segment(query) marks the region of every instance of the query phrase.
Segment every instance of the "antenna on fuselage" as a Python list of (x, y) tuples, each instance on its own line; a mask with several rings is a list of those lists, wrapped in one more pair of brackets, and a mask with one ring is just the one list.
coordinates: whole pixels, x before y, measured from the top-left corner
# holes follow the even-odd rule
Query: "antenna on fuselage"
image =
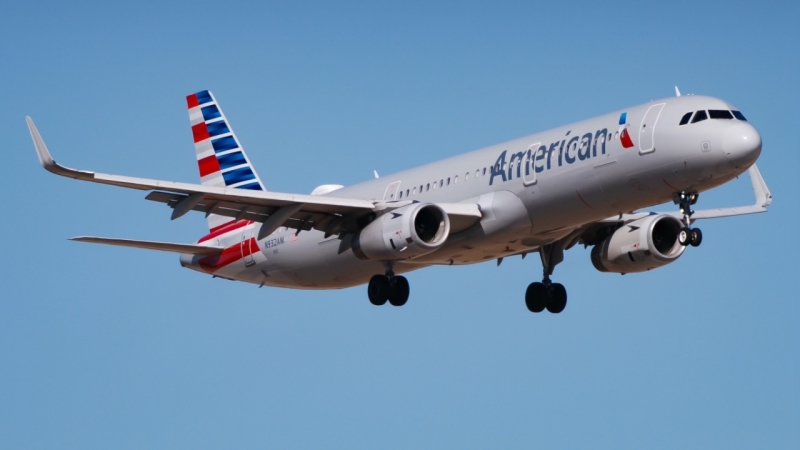
[(379, 178), (379, 174), (378, 174), (377, 170), (373, 170), (374, 174), (374, 176), (376, 179)]
[(681, 94), (678, 87), (676, 85), (675, 88), (676, 97), (680, 97), (681, 95)]

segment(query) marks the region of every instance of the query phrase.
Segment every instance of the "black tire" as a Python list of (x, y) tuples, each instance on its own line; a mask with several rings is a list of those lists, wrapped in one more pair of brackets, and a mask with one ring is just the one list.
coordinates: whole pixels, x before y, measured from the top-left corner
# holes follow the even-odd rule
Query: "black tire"
[(529, 285), (526, 291), (525, 298), (527, 308), (534, 313), (539, 313), (543, 311), (547, 304), (548, 297), (547, 290), (543, 283), (535, 282)]
[(368, 287), (368, 296), (370, 301), (373, 305), (380, 306), (385, 304), (388, 299), (390, 290), (389, 281), (387, 277), (383, 275), (375, 275), (370, 280)]
[(691, 230), (691, 240), (690, 242), (693, 247), (696, 247), (700, 245), (702, 241), (703, 236), (701, 231), (699, 228), (695, 228)]
[(389, 282), (389, 292), (388, 301), (394, 306), (403, 306), (408, 300), (410, 293), (410, 287), (406, 278), (402, 276), (394, 276)]
[(567, 292), (563, 285), (558, 283), (555, 283), (550, 286), (549, 293), (549, 300), (546, 306), (548, 311), (555, 314), (561, 313), (565, 309), (567, 302)]
[(678, 241), (682, 246), (686, 246), (690, 244), (691, 240), (691, 230), (687, 227), (683, 227), (679, 232), (678, 237)]

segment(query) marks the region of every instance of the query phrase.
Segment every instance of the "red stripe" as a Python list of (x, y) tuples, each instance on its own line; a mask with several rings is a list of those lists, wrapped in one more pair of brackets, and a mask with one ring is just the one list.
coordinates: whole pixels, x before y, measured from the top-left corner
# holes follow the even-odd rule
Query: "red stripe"
[(206, 257), (199, 260), (199, 265), (208, 272), (212, 272), (235, 262), (245, 257), (258, 252), (258, 244), (255, 238), (251, 238), (246, 242), (239, 242), (230, 247), (224, 249), (220, 255)]
[(196, 125), (192, 126), (192, 131), (195, 144), (196, 143), (206, 139), (210, 138), (205, 122), (201, 122)]
[(238, 221), (231, 221), (211, 229), (209, 234), (199, 239), (198, 243), (204, 242), (234, 230), (241, 228), (252, 222), (245, 220), (240, 220)]
[(212, 173), (217, 172), (221, 170), (219, 163), (215, 155), (212, 155), (205, 158), (198, 160), (199, 171), (202, 178)]
[(199, 102), (196, 94), (191, 94), (186, 97), (187, 103), (188, 108), (190, 109), (194, 107), (199, 106)]

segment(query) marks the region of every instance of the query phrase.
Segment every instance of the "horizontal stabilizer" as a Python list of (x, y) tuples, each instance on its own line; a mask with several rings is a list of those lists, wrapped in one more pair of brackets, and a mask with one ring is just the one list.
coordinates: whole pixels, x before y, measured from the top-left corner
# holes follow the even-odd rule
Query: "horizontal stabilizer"
[(200, 255), (216, 255), (222, 252), (223, 248), (210, 246), (149, 241), (85, 236), (76, 237), (69, 239), (74, 241), (128, 247), (171, 252)]

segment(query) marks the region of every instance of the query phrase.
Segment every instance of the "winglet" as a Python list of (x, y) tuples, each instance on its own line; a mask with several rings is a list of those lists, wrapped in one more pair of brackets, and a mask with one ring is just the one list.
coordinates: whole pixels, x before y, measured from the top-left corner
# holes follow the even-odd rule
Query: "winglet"
[(748, 169), (756, 200), (755, 206), (768, 207), (772, 202), (772, 196), (755, 163)]
[(26, 117), (26, 121), (41, 165), (49, 172), (59, 175), (72, 178), (83, 178), (81, 179), (93, 178), (94, 172), (82, 171), (65, 167), (55, 162), (45, 144), (33, 121), (30, 117)]

